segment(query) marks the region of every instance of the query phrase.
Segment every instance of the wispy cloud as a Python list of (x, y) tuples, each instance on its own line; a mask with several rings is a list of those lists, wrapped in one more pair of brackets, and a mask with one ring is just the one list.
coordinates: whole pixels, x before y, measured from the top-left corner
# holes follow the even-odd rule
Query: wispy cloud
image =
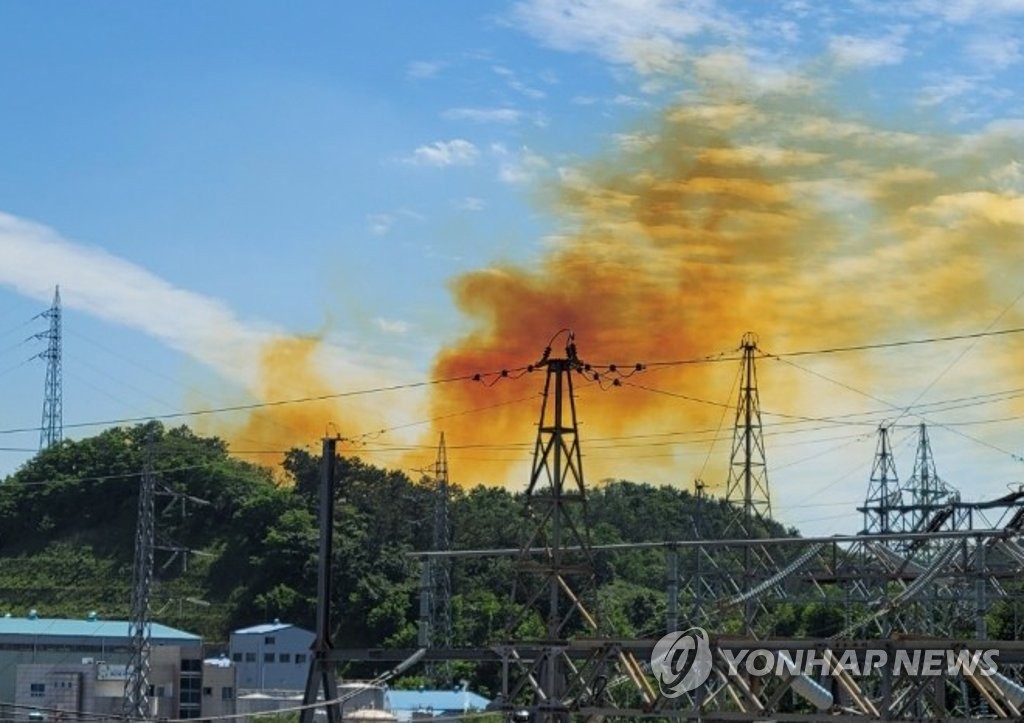
[(917, 0), (912, 6), (920, 12), (937, 15), (950, 22), (959, 24), (972, 22), (985, 18), (1000, 17), (1016, 15), (1024, 15), (1024, 0)]
[(459, 200), (456, 205), (461, 210), (477, 212), (483, 210), (485, 207), (485, 203), (483, 199), (476, 197), (468, 196)]
[(503, 78), (510, 89), (526, 97), (536, 100), (546, 97), (546, 93), (543, 91), (526, 83), (519, 78), (514, 71), (504, 66), (494, 66), (492, 69), (497, 75)]
[(684, 4), (668, 0), (523, 0), (515, 5), (511, 16), (512, 22), (545, 44), (558, 50), (592, 52), (612, 62), (627, 65), (644, 74), (670, 72), (678, 67), (685, 51), (684, 42), (698, 35), (732, 37), (738, 32), (736, 23), (711, 0), (694, 0)]
[(513, 108), (503, 107), (494, 108), (482, 107), (461, 107), (447, 110), (443, 113), (443, 117), (448, 120), (462, 120), (480, 123), (514, 124), (519, 122), (523, 116), (522, 111)]
[(932, 107), (960, 97), (978, 88), (979, 79), (974, 77), (959, 75), (952, 75), (940, 79), (922, 88), (916, 103), (923, 107)]
[(1000, 70), (1019, 63), (1023, 58), (1020, 39), (1009, 35), (1000, 35), (992, 33), (987, 33), (980, 36), (976, 36), (966, 44), (965, 49), (969, 57), (980, 65), (993, 69)]
[(142, 331), (250, 388), (255, 385), (259, 350), (279, 332), (265, 324), (243, 322), (221, 301), (179, 288), (146, 270), (97, 247), (75, 244), (64, 239), (50, 228), (0, 212), (0, 255), (5, 260), (0, 266), (0, 282), (27, 296), (43, 301), (50, 300), (55, 284), (60, 283), (63, 303), (68, 307), (110, 322)]
[(380, 236), (385, 235), (390, 231), (393, 226), (395, 221), (394, 217), (389, 214), (381, 213), (376, 214), (371, 214), (368, 218), (369, 230), (374, 235)]
[(530, 182), (541, 172), (549, 167), (549, 163), (541, 156), (524, 146), (515, 151), (511, 151), (502, 144), (493, 144), (491, 148), (492, 154), (498, 158), (499, 164), (499, 180), (504, 183), (511, 184), (522, 184)]
[(454, 139), (449, 141), (438, 141), (416, 148), (408, 161), (418, 165), (426, 165), (438, 167), (473, 165), (478, 159), (479, 151), (475, 145), (469, 141), (462, 139)]
[[(203, 364), (223, 378), (239, 385), (258, 399), (302, 397), (301, 389), (274, 390), (267, 387), (267, 351), (284, 341), (298, 338), (277, 326), (257, 320), (243, 320), (221, 300), (178, 287), (146, 269), (97, 247), (72, 242), (46, 226), (0, 212), (0, 283), (24, 295), (48, 303), (52, 297), (54, 285), (59, 284), (64, 306), (107, 322), (141, 332)], [(331, 378), (346, 378), (350, 384), (379, 384), (393, 381), (394, 360), (355, 353), (332, 343), (319, 343), (313, 362)]]
[(902, 62), (906, 54), (906, 49), (903, 43), (904, 33), (898, 31), (882, 37), (869, 36), (836, 35), (830, 39), (829, 50), (839, 65), (849, 67), (871, 67), (889, 65), (896, 65)]
[(411, 220), (415, 222), (421, 222), (425, 220), (423, 214), (407, 208), (399, 208), (399, 209), (371, 214), (367, 218), (370, 232), (374, 235), (380, 236), (387, 235), (395, 226), (401, 220)]
[(420, 60), (410, 63), (407, 69), (407, 76), (412, 79), (420, 80), (434, 78), (448, 65), (442, 61), (430, 61)]
[(402, 320), (395, 320), (378, 317), (373, 320), (376, 327), (385, 333), (394, 334), (406, 334), (410, 329), (410, 324)]

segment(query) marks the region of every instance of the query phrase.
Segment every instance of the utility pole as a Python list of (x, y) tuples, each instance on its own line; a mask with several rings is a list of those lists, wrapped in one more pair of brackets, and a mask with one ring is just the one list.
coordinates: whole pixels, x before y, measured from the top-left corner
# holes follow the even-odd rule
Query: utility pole
[(148, 719), (151, 714), (149, 702), (150, 644), (151, 629), (150, 604), (152, 589), (154, 558), (155, 514), (154, 504), (155, 482), (153, 471), (154, 445), (154, 432), (150, 431), (146, 445), (144, 466), (140, 482), (133, 568), (133, 582), (129, 628), (131, 655), (128, 665), (124, 693), (123, 714), (130, 719)]
[(39, 446), (40, 451), (46, 449), (62, 440), (62, 318), (60, 293), (57, 285), (51, 307), (39, 315), (49, 321), (49, 330), (34, 335), (36, 339), (46, 340), (47, 348), (37, 356), (47, 362)]
[(733, 505), (743, 536), (748, 538), (753, 536), (753, 527), (756, 520), (765, 520), (771, 517), (771, 506), (755, 361), (758, 340), (754, 333), (748, 332), (742, 336), (740, 349), (742, 353), (739, 392), (735, 414), (734, 432), (726, 490), (726, 500)]
[(316, 710), (312, 707), (322, 691), (324, 697), (327, 723), (340, 723), (341, 717), (336, 674), (330, 655), (333, 649), (331, 620), (333, 539), (333, 528), (335, 495), (336, 438), (323, 438), (319, 495), (319, 542), (316, 632), (303, 700), (303, 707), (299, 719), (300, 723), (313, 723)]

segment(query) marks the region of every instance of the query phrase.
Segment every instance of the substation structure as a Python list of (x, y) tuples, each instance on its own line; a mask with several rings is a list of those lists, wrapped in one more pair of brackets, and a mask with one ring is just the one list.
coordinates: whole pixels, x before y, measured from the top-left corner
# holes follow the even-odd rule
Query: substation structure
[[(525, 505), (529, 523), (521, 548), (494, 550), (450, 550), (446, 541), (436, 550), (412, 554), (422, 561), (419, 649), (335, 649), (330, 636), (330, 560), (333, 512), (335, 439), (324, 439), (321, 485), (321, 547), (317, 634), (305, 703), (312, 704), (323, 691), (329, 723), (340, 721), (333, 668), (342, 662), (369, 661), (403, 670), (420, 661), (437, 666), (458, 660), (493, 664), (500, 669), (501, 689), (493, 708), (510, 719), (534, 721), (617, 718), (655, 718), (710, 721), (933, 720), (965, 721), (986, 718), (1024, 720), (1024, 689), (1019, 682), (1024, 659), (1024, 602), (1019, 581), (1024, 569), (1024, 491), (982, 503), (966, 503), (936, 476), (924, 427), (910, 486), (899, 488), (883, 426), (865, 507), (865, 530), (858, 535), (805, 538), (757, 536), (770, 505), (755, 368), (757, 337), (743, 336), (741, 379), (727, 497), (735, 512), (736, 539), (700, 540), (700, 520), (694, 520), (695, 539), (596, 546), (590, 540), (572, 378), (601, 374), (580, 360), (570, 334), (563, 357), (552, 357), (550, 346), (531, 370), (546, 371), (539, 426)], [(456, 558), (511, 557), (515, 568), (510, 594), (521, 614), (506, 624), (502, 638), (482, 648), (450, 647), (450, 618), (441, 631), (431, 631), (447, 602), (432, 599), (450, 586), (450, 565)], [(643, 640), (618, 637), (603, 623), (596, 601), (596, 568), (601, 559), (644, 550), (664, 557), (666, 613)], [(664, 689), (651, 660), (661, 635), (696, 627), (706, 630), (710, 664), (708, 680), (688, 691)], [(823, 629), (801, 637), (787, 637), (781, 610), (817, 604)], [(816, 661), (810, 669), (782, 663), (754, 671), (736, 661), (751, 650), (767, 651), (775, 662)], [(870, 665), (877, 656), (938, 661), (930, 668)], [(1003, 606), (1001, 640), (990, 640), (985, 618), (995, 605)], [(543, 635), (525, 638), (522, 622), (531, 615), (543, 620)], [(996, 664), (956, 665), (964, 657)], [(447, 462), (436, 465), (447, 489)], [(313, 709), (305, 710), (302, 723), (312, 721)]]

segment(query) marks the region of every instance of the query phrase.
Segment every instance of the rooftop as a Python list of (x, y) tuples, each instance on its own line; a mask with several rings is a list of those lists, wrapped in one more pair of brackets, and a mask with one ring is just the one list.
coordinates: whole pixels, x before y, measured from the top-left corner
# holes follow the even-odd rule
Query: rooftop
[[(0, 636), (65, 637), (90, 637), (112, 639), (128, 639), (130, 622), (115, 620), (46, 618), (32, 617), (0, 617)], [(155, 640), (169, 640), (177, 642), (201, 643), (200, 636), (153, 622), (151, 626), (151, 638)]]
[(264, 634), (271, 633), (291, 628), (297, 628), (294, 625), (280, 622), (278, 619), (270, 623), (261, 624), (245, 628), (235, 630), (234, 634), (242, 635), (249, 634)]
[(439, 714), (446, 711), (484, 710), (490, 701), (481, 695), (467, 691), (459, 690), (388, 690), (387, 697), (389, 708), (396, 711), (432, 711)]

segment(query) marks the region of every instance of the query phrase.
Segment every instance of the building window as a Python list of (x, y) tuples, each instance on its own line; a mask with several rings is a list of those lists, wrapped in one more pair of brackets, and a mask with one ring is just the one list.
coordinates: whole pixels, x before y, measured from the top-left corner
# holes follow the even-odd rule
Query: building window
[(31, 683), (30, 686), (30, 697), (44, 697), (45, 693), (45, 683)]
[(204, 685), (203, 690), (203, 695), (206, 696), (212, 696), (212, 687), (205, 687)]
[(202, 668), (202, 661), (199, 659), (182, 659), (181, 664), (181, 670), (184, 672), (201, 672)]
[(233, 652), (232, 659), (235, 662), (241, 662), (242, 660), (242, 653), (238, 652), (234, 653)]
[(274, 662), (275, 658), (275, 657), (274, 653), (265, 653), (264, 656), (264, 662)]
[(307, 659), (306, 654), (299, 653), (295, 655), (295, 664), (302, 664), (306, 663)]
[(256, 654), (253, 652), (246, 652), (245, 655), (245, 662), (249, 663), (256, 662)]
[(221, 700), (231, 700), (234, 698), (234, 694), (233, 687), (222, 687), (221, 692)]
[(291, 655), (288, 653), (280, 653), (277, 660), (281, 663), (291, 663)]
[(267, 645), (274, 645), (275, 643), (275, 637), (273, 636), (266, 636), (264, 640), (264, 644)]

